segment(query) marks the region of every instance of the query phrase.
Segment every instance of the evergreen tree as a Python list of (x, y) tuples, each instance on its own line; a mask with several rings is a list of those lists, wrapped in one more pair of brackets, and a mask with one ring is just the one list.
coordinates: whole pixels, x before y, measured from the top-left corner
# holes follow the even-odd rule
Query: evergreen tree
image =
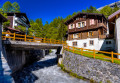
[(100, 13), (105, 15), (107, 17), (112, 14), (112, 8), (109, 6), (105, 6), (104, 8), (100, 10)]
[(15, 1), (12, 5), (12, 3), (8, 1), (4, 3), (2, 9), (4, 13), (6, 13), (10, 12), (8, 13), (13, 12), (20, 12), (20, 7), (18, 3), (16, 2)]
[(115, 3), (115, 5), (113, 9), (113, 12), (111, 13), (113, 13), (120, 9), (117, 5), (117, 3)]
[(4, 3), (3, 6), (3, 12), (5, 13), (13, 11), (12, 10), (12, 3), (8, 1)]
[(15, 1), (12, 5), (12, 12), (20, 12), (20, 7), (18, 3), (16, 2)]

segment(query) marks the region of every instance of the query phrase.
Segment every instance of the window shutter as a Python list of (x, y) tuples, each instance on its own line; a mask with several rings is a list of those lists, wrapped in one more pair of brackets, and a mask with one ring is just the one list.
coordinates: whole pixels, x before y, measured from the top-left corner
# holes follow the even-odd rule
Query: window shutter
[(91, 24), (91, 18), (90, 20), (90, 26)]
[(81, 35), (79, 32), (79, 39)]
[(92, 32), (92, 37), (94, 33), (95, 32)]
[(85, 22), (85, 27), (86, 25), (86, 20)]
[(78, 28), (78, 23), (76, 23), (76, 27)]
[(73, 24), (73, 28), (75, 28), (75, 24)]
[(87, 32), (87, 38), (89, 36), (89, 32)]
[(71, 23), (69, 26), (69, 29), (71, 29)]
[(72, 37), (73, 40), (73, 34), (71, 35)]

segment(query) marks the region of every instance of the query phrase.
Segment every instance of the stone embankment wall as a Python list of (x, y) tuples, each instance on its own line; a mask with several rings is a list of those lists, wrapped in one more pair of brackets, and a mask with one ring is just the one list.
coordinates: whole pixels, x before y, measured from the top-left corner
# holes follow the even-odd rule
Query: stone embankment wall
[(120, 83), (120, 65), (114, 63), (103, 61), (96, 59), (90, 58), (75, 54), (72, 53), (67, 51), (64, 51), (63, 57), (63, 61), (62, 64), (64, 65), (65, 69), (71, 72), (75, 73), (79, 76), (81, 76), (87, 78), (91, 80), (91, 79), (97, 82), (108, 83)]

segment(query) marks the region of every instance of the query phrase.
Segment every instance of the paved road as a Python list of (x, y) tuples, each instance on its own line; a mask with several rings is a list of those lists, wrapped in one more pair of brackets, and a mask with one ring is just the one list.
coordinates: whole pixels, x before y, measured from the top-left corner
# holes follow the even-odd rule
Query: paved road
[(56, 59), (57, 61), (56, 56), (54, 53), (54, 52), (52, 53), (41, 60), (37, 62), (36, 62), (33, 64), (14, 74), (13, 76), (15, 80), (16, 83), (88, 83), (88, 82), (75, 78), (70, 76), (66, 73), (61, 70), (60, 67), (57, 66), (57, 64)]

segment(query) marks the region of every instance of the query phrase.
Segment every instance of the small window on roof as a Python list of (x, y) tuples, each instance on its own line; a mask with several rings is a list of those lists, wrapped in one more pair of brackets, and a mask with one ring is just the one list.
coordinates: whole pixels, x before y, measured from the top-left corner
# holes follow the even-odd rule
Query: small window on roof
[(86, 18), (86, 16), (83, 16), (83, 18)]
[(79, 17), (77, 17), (76, 20), (79, 20)]

